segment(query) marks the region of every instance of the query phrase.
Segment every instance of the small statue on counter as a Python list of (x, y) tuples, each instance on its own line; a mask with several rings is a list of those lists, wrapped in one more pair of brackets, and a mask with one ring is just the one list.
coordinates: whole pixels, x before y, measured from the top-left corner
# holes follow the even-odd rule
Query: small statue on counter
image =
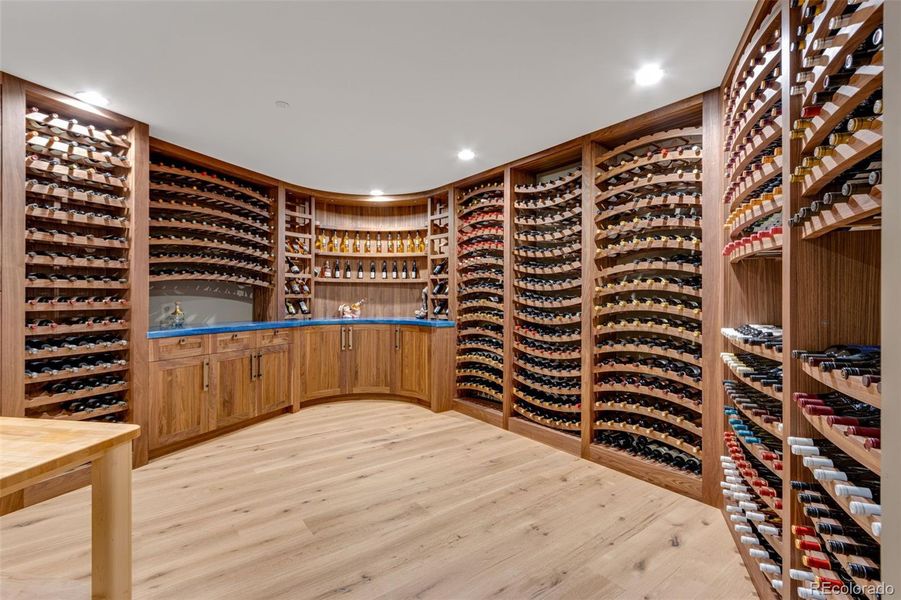
[(420, 308), (416, 310), (414, 314), (415, 318), (420, 319), (426, 319), (428, 314), (428, 288), (427, 286), (422, 289), (421, 294), (421, 304)]
[(351, 304), (341, 304), (338, 308), (338, 317), (344, 319), (356, 319), (360, 318), (363, 304), (366, 302), (366, 298), (362, 298), (358, 301)]
[(180, 302), (175, 302), (172, 312), (162, 320), (162, 327), (165, 329), (175, 329), (184, 327), (185, 323), (185, 315), (181, 307)]

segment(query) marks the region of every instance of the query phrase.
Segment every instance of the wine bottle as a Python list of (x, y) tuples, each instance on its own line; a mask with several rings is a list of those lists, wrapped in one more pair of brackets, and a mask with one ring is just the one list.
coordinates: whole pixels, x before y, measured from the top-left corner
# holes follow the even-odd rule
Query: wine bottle
[(349, 261), (345, 260), (345, 273), (344, 275), (345, 279), (351, 279), (352, 275), (351, 274), (351, 267)]
[(375, 261), (370, 261), (370, 279), (375, 279), (376, 277), (376, 268)]
[(404, 260), (402, 265), (401, 278), (405, 280), (409, 278), (409, 274), (408, 269), (407, 262), (408, 261)]
[(341, 269), (340, 264), (338, 259), (335, 259), (334, 263), (333, 276), (335, 278), (341, 278)]
[(411, 274), (411, 278), (415, 280), (419, 279), (419, 272), (418, 267), (416, 261), (412, 261)]
[(395, 260), (392, 265), (392, 271), (391, 278), (395, 280), (398, 279), (399, 274), (398, 269), (397, 261)]
[(362, 260), (358, 261), (357, 274), (357, 278), (359, 279), (363, 279), (364, 277), (363, 265)]
[(382, 262), (381, 273), (381, 278), (383, 279), (387, 279), (388, 277), (387, 265), (387, 261), (383, 260)]

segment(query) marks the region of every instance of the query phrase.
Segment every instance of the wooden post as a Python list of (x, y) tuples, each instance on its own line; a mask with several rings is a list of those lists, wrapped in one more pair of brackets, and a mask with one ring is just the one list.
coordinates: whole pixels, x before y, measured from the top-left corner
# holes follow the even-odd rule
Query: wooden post
[(131, 461), (131, 443), (125, 443), (115, 447), (92, 462), (92, 597), (110, 600), (125, 600), (131, 598), (132, 578), (132, 546)]

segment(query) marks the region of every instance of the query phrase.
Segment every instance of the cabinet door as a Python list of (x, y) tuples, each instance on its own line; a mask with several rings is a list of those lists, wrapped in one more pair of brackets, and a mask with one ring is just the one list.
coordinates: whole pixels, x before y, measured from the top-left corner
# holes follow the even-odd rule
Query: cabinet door
[(360, 394), (370, 393), (387, 394), (392, 392), (393, 327), (385, 325), (347, 325), (347, 348), (349, 359), (349, 393)]
[(398, 394), (427, 400), (429, 389), (429, 370), (430, 366), (429, 355), (430, 348), (429, 339), (429, 331), (425, 328), (414, 326), (397, 326), (395, 333), (396, 338), (394, 347), (395, 363), (394, 391)]
[(292, 383), (291, 362), (291, 345), (285, 345), (260, 348), (257, 355), (257, 384), (258, 414), (265, 414), (292, 404), (291, 393)]
[(208, 409), (210, 390), (210, 356), (197, 356), (150, 363), (150, 416), (148, 436), (148, 447), (154, 449), (209, 432)]
[(252, 349), (212, 355), (212, 382), (211, 421), (215, 429), (250, 419), (256, 415), (255, 356), (257, 350)]
[(343, 326), (335, 325), (333, 326), (316, 326), (303, 328), (299, 335), (300, 348), (294, 349), (302, 354), (302, 368), (299, 375), (302, 380), (302, 400), (306, 400), (339, 395), (344, 392), (344, 352), (342, 348), (342, 334)]

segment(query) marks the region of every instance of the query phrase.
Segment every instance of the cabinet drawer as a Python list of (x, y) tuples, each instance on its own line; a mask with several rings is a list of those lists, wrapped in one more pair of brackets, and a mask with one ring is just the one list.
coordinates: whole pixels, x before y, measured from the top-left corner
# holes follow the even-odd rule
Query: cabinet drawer
[(292, 338), (290, 329), (280, 328), (264, 330), (259, 331), (259, 348), (267, 347), (277, 345), (290, 343)]
[(210, 336), (204, 335), (196, 335), (194, 336), (184, 336), (151, 340), (150, 347), (150, 361), (154, 362), (164, 360), (197, 356), (210, 353)]
[(256, 348), (257, 338), (257, 331), (240, 332), (217, 334), (214, 336), (213, 351), (217, 353)]

